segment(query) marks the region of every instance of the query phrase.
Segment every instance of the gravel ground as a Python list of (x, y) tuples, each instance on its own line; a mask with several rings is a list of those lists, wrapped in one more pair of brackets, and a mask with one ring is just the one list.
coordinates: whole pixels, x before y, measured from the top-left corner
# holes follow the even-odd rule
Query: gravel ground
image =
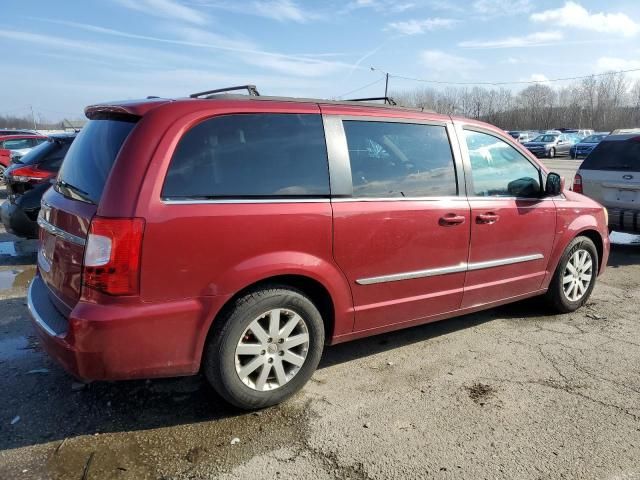
[(550, 315), (536, 299), (471, 315), (327, 348), (320, 368), (303, 392), (285, 404), (256, 413), (242, 413), (225, 405), (200, 377), (78, 385), (41, 352), (26, 315), (25, 288), (34, 271), (35, 242), (20, 242), (0, 229), (0, 461), (0, 478), (121, 479), (243, 478), (348, 479), (468, 478), (514, 479), (585, 478), (640, 480), (640, 247), (639, 238), (616, 235), (607, 273), (601, 278), (588, 305), (572, 315)]

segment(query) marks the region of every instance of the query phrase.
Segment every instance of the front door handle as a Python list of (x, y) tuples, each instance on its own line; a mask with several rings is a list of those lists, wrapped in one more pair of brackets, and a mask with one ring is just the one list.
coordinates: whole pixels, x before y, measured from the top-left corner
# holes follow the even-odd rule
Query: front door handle
[(497, 222), (500, 216), (494, 213), (490, 212), (488, 213), (480, 214), (476, 217), (477, 223), (482, 224), (492, 224)]
[(440, 218), (439, 222), (441, 226), (452, 226), (461, 224), (465, 222), (465, 217), (461, 215), (453, 214), (455, 213), (450, 213)]

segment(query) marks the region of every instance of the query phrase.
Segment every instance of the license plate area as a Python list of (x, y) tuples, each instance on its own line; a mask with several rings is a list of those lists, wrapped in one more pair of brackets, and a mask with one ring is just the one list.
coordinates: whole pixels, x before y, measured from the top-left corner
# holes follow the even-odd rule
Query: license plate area
[(637, 196), (638, 192), (634, 190), (618, 189), (617, 192), (617, 200), (621, 202), (630, 203), (635, 203), (637, 200)]

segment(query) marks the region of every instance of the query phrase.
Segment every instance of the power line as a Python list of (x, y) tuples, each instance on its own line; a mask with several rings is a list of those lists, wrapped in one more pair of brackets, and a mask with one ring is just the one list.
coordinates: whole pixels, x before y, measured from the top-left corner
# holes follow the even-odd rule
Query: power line
[[(447, 85), (483, 85), (496, 86), (505, 85), (528, 84), (533, 84), (548, 83), (564, 81), (577, 80), (623, 73), (639, 72), (640, 68), (614, 71), (596, 74), (592, 74), (580, 76), (569, 77), (541, 80), (517, 81), (490, 82), (486, 81), (472, 82), (454, 82), (426, 79), (406, 76), (389, 73), (389, 77), (394, 78), (420, 82)], [(372, 70), (382, 72), (382, 70), (377, 68), (371, 67)]]
[(386, 79), (383, 77), (374, 81), (363, 86), (347, 92), (337, 96), (339, 97), (337, 98), (343, 97), (362, 90), (366, 88), (376, 84)]

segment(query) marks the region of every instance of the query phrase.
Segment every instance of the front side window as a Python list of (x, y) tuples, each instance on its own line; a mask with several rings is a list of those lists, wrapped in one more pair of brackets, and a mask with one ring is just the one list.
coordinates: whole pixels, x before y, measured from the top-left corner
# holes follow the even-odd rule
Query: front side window
[(329, 196), (329, 178), (326, 146), (321, 116), (316, 114), (236, 114), (217, 117), (206, 120), (189, 130), (178, 143), (169, 167), (162, 193), (163, 198), (175, 199), (186, 198), (206, 199), (210, 198), (293, 197)]
[(354, 197), (432, 197), (457, 195), (457, 188), (454, 161), (445, 126), (389, 122), (363, 121), (349, 121), (343, 122), (348, 145)]
[(486, 197), (496, 196), (535, 197), (540, 195), (541, 191), (540, 180), (540, 171), (513, 147), (506, 142), (492, 135), (473, 131), (465, 130), (465, 138), (470, 157), (473, 188), (473, 195)]

